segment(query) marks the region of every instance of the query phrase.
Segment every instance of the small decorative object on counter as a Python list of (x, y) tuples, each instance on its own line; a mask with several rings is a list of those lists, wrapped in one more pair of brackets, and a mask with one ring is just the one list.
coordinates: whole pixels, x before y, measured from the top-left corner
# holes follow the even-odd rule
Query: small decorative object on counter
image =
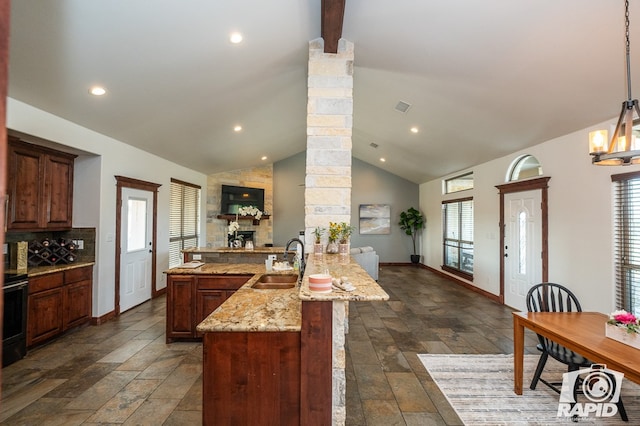
[(330, 293), (332, 290), (332, 279), (331, 275), (327, 274), (313, 274), (309, 276), (309, 290), (313, 292), (320, 293)]

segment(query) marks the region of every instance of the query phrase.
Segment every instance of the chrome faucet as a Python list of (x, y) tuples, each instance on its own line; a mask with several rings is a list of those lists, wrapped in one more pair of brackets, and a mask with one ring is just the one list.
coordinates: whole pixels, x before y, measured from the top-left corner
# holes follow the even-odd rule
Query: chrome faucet
[(288, 254), (289, 248), (292, 243), (297, 242), (301, 247), (301, 259), (299, 259), (299, 282), (301, 282), (304, 274), (305, 266), (305, 260), (304, 243), (298, 238), (291, 238), (287, 243), (284, 250), (284, 260), (287, 261), (288, 259)]

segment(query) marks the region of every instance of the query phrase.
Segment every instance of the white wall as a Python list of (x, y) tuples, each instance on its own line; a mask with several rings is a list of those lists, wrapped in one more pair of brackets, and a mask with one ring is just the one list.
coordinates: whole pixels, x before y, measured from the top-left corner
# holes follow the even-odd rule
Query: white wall
[(610, 121), (572, 133), (498, 159), (467, 169), (474, 172), (475, 189), (452, 195), (442, 195), (441, 178), (420, 185), (420, 205), (427, 218), (427, 232), (423, 233), (425, 264), (438, 270), (442, 264), (442, 222), (441, 203), (444, 198), (474, 197), (474, 285), (493, 294), (499, 294), (500, 243), (499, 238), (499, 194), (495, 186), (504, 183), (508, 167), (515, 158), (523, 154), (533, 154), (541, 163), (544, 175), (549, 177), (549, 281), (567, 285), (578, 297), (584, 309), (607, 313), (614, 309), (614, 283), (612, 227), (612, 194), (611, 175), (640, 170), (640, 166), (616, 167), (594, 166), (588, 153), (588, 132), (597, 128), (610, 128)]
[[(203, 198), (201, 216), (202, 220), (201, 227), (203, 240), (206, 227), (206, 197), (207, 179), (206, 175), (186, 168), (93, 131), (8, 97), (7, 102), (7, 127), (11, 129), (87, 152), (77, 158), (74, 180), (74, 227), (96, 227), (96, 264), (94, 268), (93, 303), (93, 317), (99, 317), (114, 310), (115, 293), (115, 263), (116, 181), (114, 176), (118, 175), (161, 184), (158, 193), (158, 218), (156, 288), (166, 287), (166, 278), (163, 273), (168, 267), (169, 190), (171, 177), (202, 186)], [(175, 143), (175, 141), (158, 141), (158, 143)]]

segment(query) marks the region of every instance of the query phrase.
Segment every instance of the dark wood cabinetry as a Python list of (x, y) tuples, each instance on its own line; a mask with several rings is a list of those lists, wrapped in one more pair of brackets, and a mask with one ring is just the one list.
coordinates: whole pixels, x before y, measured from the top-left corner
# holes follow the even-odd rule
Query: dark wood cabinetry
[[(254, 425), (259, 424), (282, 425), (318, 424), (331, 424), (318, 422), (302, 423), (300, 414), (301, 402), (301, 332), (209, 332), (204, 335), (203, 354), (203, 425)], [(321, 371), (331, 377), (331, 369)]]
[(72, 228), (73, 180), (73, 168), (75, 155), (60, 152), (20, 141), (16, 138), (10, 137), (7, 156), (8, 168), (7, 182), (8, 204), (7, 230), (63, 230)]
[(196, 331), (196, 326), (225, 301), (238, 289), (252, 277), (252, 275), (198, 275), (168, 274), (167, 290), (166, 341), (171, 342), (177, 339), (190, 339), (201, 338), (202, 334)]
[(59, 335), (70, 328), (89, 322), (91, 318), (92, 302), (92, 282), (93, 266), (84, 266), (77, 268), (30, 278), (29, 285), (27, 326), (27, 346), (31, 347)]

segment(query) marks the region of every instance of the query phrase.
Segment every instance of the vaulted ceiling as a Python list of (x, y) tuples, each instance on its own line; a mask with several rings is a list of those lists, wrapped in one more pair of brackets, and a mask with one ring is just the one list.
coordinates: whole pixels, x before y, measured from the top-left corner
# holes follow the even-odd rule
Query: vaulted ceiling
[[(306, 77), (309, 41), (321, 36), (321, 0), (245, 0), (223, 1), (199, 0), (12, 0), (9, 96), (116, 139), (207, 174), (259, 165), (283, 159), (306, 149)], [(624, 75), (624, 0), (346, 0), (342, 35), (355, 44), (353, 156), (418, 184), (609, 119), (613, 121), (626, 95)], [(639, 74), (640, 36), (640, 2), (631, 2), (632, 71)], [(108, 93), (100, 98), (88, 94), (89, 86), (103, 84)], [(239, 30), (245, 38), (241, 44), (229, 43), (229, 33)], [(411, 105), (405, 114), (394, 110), (400, 100)]]

